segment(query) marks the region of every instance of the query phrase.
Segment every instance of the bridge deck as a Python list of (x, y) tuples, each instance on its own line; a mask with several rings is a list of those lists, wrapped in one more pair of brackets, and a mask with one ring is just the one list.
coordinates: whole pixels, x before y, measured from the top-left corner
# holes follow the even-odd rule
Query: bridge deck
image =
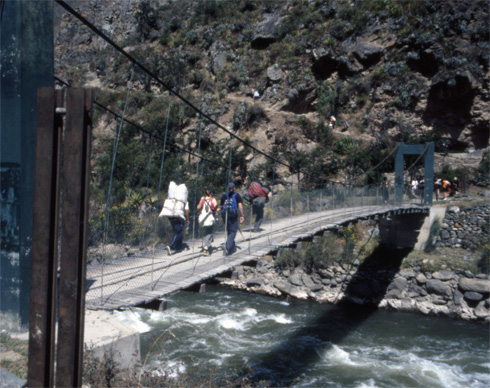
[(162, 249), (148, 251), (136, 256), (124, 257), (102, 265), (95, 265), (87, 268), (87, 283), (89, 287), (86, 296), (86, 307), (92, 309), (105, 309), (110, 310), (149, 302), (231, 270), (237, 265), (253, 260), (270, 253), (281, 247), (287, 247), (299, 240), (312, 236), (321, 231), (364, 217), (371, 217), (394, 211), (424, 211), (419, 207), (388, 207), (384, 206), (367, 206), (349, 209), (338, 209), (300, 215), (268, 222), (261, 233), (250, 233), (249, 229), (237, 234), (236, 242), (239, 250), (231, 256), (223, 256), (222, 247), (225, 240), (225, 233), (215, 234), (213, 246), (217, 247), (210, 256), (203, 256), (201, 252), (202, 240), (186, 241), (190, 249), (170, 256)]

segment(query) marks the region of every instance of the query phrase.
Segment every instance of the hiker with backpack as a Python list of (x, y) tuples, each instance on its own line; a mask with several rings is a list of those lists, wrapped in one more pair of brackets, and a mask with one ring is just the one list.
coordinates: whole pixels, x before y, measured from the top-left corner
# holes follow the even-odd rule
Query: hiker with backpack
[(251, 232), (260, 232), (260, 227), (263, 220), (265, 204), (268, 202), (271, 191), (269, 187), (261, 185), (259, 182), (255, 181), (249, 185), (247, 192), (247, 196), (248, 200), (252, 203), (252, 213), (256, 216), (254, 226)]
[(243, 201), (241, 196), (235, 192), (235, 184), (231, 182), (228, 185), (228, 192), (221, 197), (220, 206), (226, 227), (227, 234), (227, 238), (224, 249), (224, 255), (231, 255), (236, 251), (235, 238), (239, 228), (239, 223), (243, 223), (244, 219)]
[(159, 217), (164, 217), (168, 218), (173, 230), (173, 236), (170, 244), (166, 246), (166, 248), (168, 255), (183, 250), (183, 239), (185, 227), (190, 224), (189, 207), (187, 199), (188, 195), (188, 191), (185, 184), (177, 185), (172, 181), (169, 186), (168, 194), (168, 198), (164, 201), (164, 205)]
[(197, 211), (201, 210), (199, 217), (199, 224), (202, 229), (202, 233), (204, 237), (203, 242), (203, 256), (209, 256), (211, 252), (211, 244), (213, 241), (213, 233), (214, 225), (216, 221), (216, 212), (218, 207), (217, 201), (213, 196), (214, 191), (210, 188), (206, 188), (204, 197), (202, 196), (197, 206)]

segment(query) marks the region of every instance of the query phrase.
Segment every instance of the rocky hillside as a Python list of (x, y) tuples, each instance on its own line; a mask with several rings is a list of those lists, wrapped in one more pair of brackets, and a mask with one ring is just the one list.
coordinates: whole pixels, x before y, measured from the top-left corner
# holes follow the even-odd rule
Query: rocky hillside
[[(362, 1), (264, 0), (192, 1), (152, 0), (144, 1), (89, 0), (70, 3), (90, 21), (163, 80), (191, 100), (213, 118), (262, 150), (280, 155), (290, 164), (309, 169), (322, 178), (355, 176), (378, 162), (399, 141), (415, 143), (435, 140), (437, 152), (472, 153), (478, 163), (489, 142), (489, 2), (473, 0), (415, 1), (384, 0)], [(121, 111), (133, 65), (56, 4), (57, 12), (55, 75), (74, 84), (99, 88), (99, 101)], [(127, 116), (162, 134), (168, 91), (136, 68)], [(198, 124), (194, 113), (181, 107), (172, 118), (174, 141), (195, 147), (195, 130)], [(211, 148), (230, 137), (211, 124), (205, 122), (202, 149)], [(331, 114), (338, 120), (332, 129), (328, 125)], [(244, 164), (250, 164), (252, 156), (245, 151)], [(260, 99), (253, 99), (253, 91), (258, 91)], [(239, 176), (249, 171), (242, 166)], [(347, 129), (342, 125), (346, 120), (350, 125)]]

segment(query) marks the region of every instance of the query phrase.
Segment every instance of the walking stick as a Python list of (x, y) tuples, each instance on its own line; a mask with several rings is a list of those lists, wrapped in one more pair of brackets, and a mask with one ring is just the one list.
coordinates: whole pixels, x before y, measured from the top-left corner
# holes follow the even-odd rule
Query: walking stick
[(240, 227), (238, 227), (238, 229), (242, 237), (243, 241), (247, 241), (246, 240), (242, 232)]

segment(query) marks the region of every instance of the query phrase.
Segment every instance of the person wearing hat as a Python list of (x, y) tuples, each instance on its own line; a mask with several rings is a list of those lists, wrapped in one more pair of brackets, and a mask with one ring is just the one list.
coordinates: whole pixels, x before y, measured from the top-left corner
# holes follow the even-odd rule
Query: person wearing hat
[(199, 223), (202, 229), (202, 233), (204, 237), (203, 242), (203, 253), (205, 256), (209, 256), (211, 251), (211, 244), (213, 241), (213, 232), (215, 220), (216, 220), (215, 215), (218, 208), (217, 201), (213, 196), (214, 190), (210, 188), (206, 188), (204, 196), (202, 196), (197, 206), (197, 211), (201, 210), (199, 218)]
[(236, 251), (235, 238), (239, 227), (239, 223), (244, 223), (244, 218), (243, 201), (241, 195), (235, 192), (235, 184), (231, 181), (228, 185), (228, 192), (223, 194), (220, 203), (220, 207), (224, 213), (222, 214), (226, 225), (227, 237), (224, 250), (224, 255), (230, 255)]

